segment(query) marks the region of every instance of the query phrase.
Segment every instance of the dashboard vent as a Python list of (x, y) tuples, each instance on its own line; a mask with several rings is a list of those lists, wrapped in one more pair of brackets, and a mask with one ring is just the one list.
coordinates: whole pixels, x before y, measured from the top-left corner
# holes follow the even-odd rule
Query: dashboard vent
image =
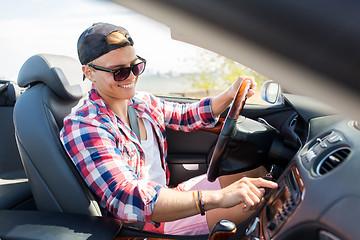
[(319, 163), (316, 170), (316, 173), (321, 176), (329, 172), (335, 168), (340, 164), (346, 159), (350, 152), (350, 149), (346, 148), (342, 148), (335, 151), (330, 154), (325, 158), (321, 161)]

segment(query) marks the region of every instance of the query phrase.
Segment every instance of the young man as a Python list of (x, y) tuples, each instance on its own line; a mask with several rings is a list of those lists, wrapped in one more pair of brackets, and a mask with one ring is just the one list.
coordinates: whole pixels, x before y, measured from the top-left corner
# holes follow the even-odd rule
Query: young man
[[(88, 98), (78, 110), (64, 119), (64, 126), (60, 137), (68, 154), (89, 186), (100, 198), (100, 205), (124, 222), (145, 222), (144, 230), (173, 234), (207, 234), (216, 222), (222, 219), (229, 219), (238, 223), (248, 216), (244, 213), (254, 208), (260, 201), (264, 194), (264, 187), (276, 188), (278, 184), (259, 178), (239, 178), (239, 175), (224, 177), (213, 183), (208, 182), (205, 176), (198, 177), (181, 184), (175, 189), (171, 189), (166, 186), (169, 176), (166, 161), (167, 147), (165, 135), (165, 127), (183, 131), (191, 131), (216, 123), (216, 117), (224, 111), (232, 101), (241, 82), (246, 79), (252, 82), (247, 98), (253, 95), (256, 85), (253, 79), (240, 77), (231, 87), (216, 97), (203, 99), (193, 104), (183, 104), (167, 102), (148, 93), (136, 93), (135, 88), (139, 75), (144, 71), (146, 60), (135, 54), (132, 39), (126, 29), (108, 23), (97, 23), (85, 30), (78, 40), (78, 52), (84, 75), (92, 82), (92, 88)], [(136, 137), (130, 126), (128, 106), (132, 106), (135, 110), (140, 131), (140, 139)], [(220, 208), (231, 208), (227, 211), (224, 209), (218, 210)]]

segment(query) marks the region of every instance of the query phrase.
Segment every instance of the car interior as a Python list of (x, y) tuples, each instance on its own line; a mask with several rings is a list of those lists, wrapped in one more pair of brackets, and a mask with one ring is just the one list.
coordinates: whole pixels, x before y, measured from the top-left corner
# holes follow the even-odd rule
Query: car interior
[[(173, 37), (210, 48), (238, 60), (243, 60), (250, 65), (260, 65), (260, 70), (281, 69), (273, 74), (287, 90), (283, 89), (274, 81), (265, 82), (262, 87), (262, 97), (269, 105), (246, 105), (239, 111), (241, 116), (230, 117), (233, 105), (221, 115), (215, 128), (186, 133), (167, 129), (168, 159), (172, 186), (197, 175), (206, 174), (211, 180), (223, 175), (241, 172), (263, 166), (270, 172), (264, 178), (275, 181), (280, 185), (277, 189), (267, 190), (263, 200), (248, 220), (234, 228), (219, 224), (211, 235), (191, 236), (175, 236), (150, 233), (139, 230), (136, 225), (125, 224), (109, 216), (97, 203), (97, 198), (86, 185), (65, 152), (58, 138), (63, 118), (80, 104), (89, 89), (89, 83), (84, 81), (79, 62), (71, 57), (48, 54), (40, 54), (30, 57), (21, 67), (17, 82), (0, 80), (0, 112), (2, 119), (0, 130), (0, 239), (210, 239), (218, 239), (271, 240), (322, 240), (357, 239), (360, 234), (358, 223), (360, 212), (360, 190), (357, 183), (359, 169), (360, 126), (358, 120), (357, 101), (348, 101), (352, 97), (357, 100), (356, 64), (350, 61), (356, 53), (346, 54), (351, 45), (355, 53), (360, 46), (353, 43), (353, 39), (358, 39), (356, 34), (349, 44), (341, 48), (335, 36), (324, 49), (315, 40), (315, 45), (311, 45), (310, 39), (327, 38), (329, 32), (334, 33), (329, 25), (323, 26), (322, 31), (315, 31), (322, 21), (313, 21), (309, 29), (303, 27), (296, 14), (291, 15), (289, 9), (314, 10), (306, 11), (306, 23), (320, 16), (314, 9), (299, 3), (291, 6), (279, 0), (279, 5), (256, 5), (254, 1), (226, 1), (222, 4), (218, 1), (190, 3), (186, 0), (182, 1), (117, 1), (124, 5), (146, 13), (165, 22), (171, 18), (165, 14), (171, 12)], [(321, 16), (323, 21), (333, 18), (332, 10), (346, 10), (348, 14), (339, 24), (348, 19), (345, 29), (352, 29), (359, 21), (357, 8), (338, 7), (333, 1), (329, 1), (329, 8)], [(323, 49), (323, 54), (318, 54), (320, 61), (301, 62), (308, 59), (306, 49)], [(345, 72), (347, 86), (331, 85)], [(256, 35), (261, 33), (269, 35), (266, 27), (272, 23), (273, 39)], [(165, 97), (168, 101), (191, 102), (196, 100), (173, 97)], [(257, 32), (250, 31), (241, 20), (246, 20)], [(308, 96), (319, 91), (319, 100)], [(216, 29), (220, 34), (216, 36), (208, 35)], [(299, 49), (295, 49), (287, 41), (298, 44)], [(199, 31), (201, 38), (190, 38)], [(295, 34), (306, 32), (308, 36), (300, 37)], [(191, 8), (192, 4), (200, 4), (201, 8)], [(340, 60), (337, 70), (332, 64)], [(200, 16), (202, 20), (197, 22), (193, 16)], [(260, 54), (261, 59), (248, 57)], [(221, 49), (223, 44), (232, 49)], [(224, 41), (222, 45), (216, 44), (219, 40)], [(261, 17), (253, 19), (259, 12)], [(217, 23), (210, 27), (206, 23)], [(327, 76), (330, 80), (325, 86)], [(179, 14), (183, 10), (187, 15)], [(351, 18), (353, 12), (357, 17)], [(183, 19), (179, 27), (179, 19)], [(236, 25), (231, 22), (241, 22)]]
[[(283, 94), (285, 104), (270, 106), (250, 106), (244, 109), (241, 116), (233, 121), (233, 127), (230, 131), (231, 137), (227, 137), (225, 151), (218, 156), (216, 171), (210, 170), (214, 159), (217, 140), (227, 127), (223, 127), (221, 133), (218, 127), (187, 133), (172, 131), (168, 132), (169, 152), (168, 161), (172, 176), (171, 185), (175, 186), (180, 182), (197, 175), (207, 173), (210, 178), (252, 169), (262, 165), (267, 167), (270, 172), (266, 177), (279, 182), (279, 189), (268, 192), (266, 199), (252, 217), (239, 227), (234, 239), (246, 236), (248, 240), (260, 235), (260, 229), (265, 228), (261, 233), (269, 239), (281, 229), (290, 228), (289, 235), (280, 236), (280, 239), (291, 239), (295, 236), (302, 237), (296, 239), (316, 239), (320, 227), (324, 236), (339, 234), (326, 217), (334, 215), (338, 210), (358, 201), (357, 196), (347, 196), (349, 190), (343, 189), (344, 196), (339, 199), (329, 196), (322, 201), (322, 208), (318, 210), (323, 220), (318, 222), (313, 219), (299, 225), (290, 226), (296, 217), (303, 221), (308, 209), (300, 211), (295, 209), (309, 205), (305, 196), (314, 192), (312, 181), (321, 181), (326, 173), (353, 155), (358, 132), (354, 131), (355, 126), (337, 115), (333, 108), (318, 104), (304, 97)], [(17, 83), (4, 82), (2, 94), (6, 98), (12, 94), (12, 101), (6, 101), (7, 105), (0, 107), (8, 118), (7, 128), (1, 128), (10, 138), (3, 140), (2, 151), (2, 159), (17, 160), (11, 164), (4, 164), (8, 167), (1, 176), (2, 208), (0, 220), (8, 222), (0, 227), (0, 236), (27, 239), (45, 239), (50, 235), (69, 236), (82, 232), (101, 238), (109, 236), (113, 237), (151, 237), (183, 239), (207, 239), (209, 236), (169, 236), (143, 232), (135, 228), (108, 217), (96, 202), (96, 198), (83, 181), (65, 152), (58, 137), (63, 117), (79, 104), (87, 92), (89, 85), (82, 81), (82, 73), (78, 62), (70, 57), (45, 54), (33, 56), (25, 62), (20, 71)], [(34, 226), (24, 234), (22, 226)], [(273, 83), (264, 83), (263, 91)], [(220, 119), (219, 124), (226, 124), (226, 120)], [(327, 223), (333, 227), (328, 233)], [(332, 174), (342, 174), (340, 169)], [(351, 168), (345, 162), (342, 167)], [(322, 196), (328, 192), (318, 191)], [(330, 183), (316, 183), (326, 186)], [(77, 225), (75, 233), (71, 230)], [(40, 230), (45, 233), (38, 236)], [(12, 128), (12, 113), (14, 125)], [(298, 213), (289, 219), (293, 213)]]

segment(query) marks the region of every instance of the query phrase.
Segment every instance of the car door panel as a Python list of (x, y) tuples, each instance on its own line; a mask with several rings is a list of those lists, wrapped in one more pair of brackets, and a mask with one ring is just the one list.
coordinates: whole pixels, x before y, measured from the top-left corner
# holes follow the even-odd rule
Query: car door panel
[(207, 157), (209, 152), (212, 147), (216, 142), (218, 134), (205, 131), (201, 131), (188, 132), (186, 133), (167, 129), (168, 154), (167, 161), (170, 171), (171, 180), (170, 185), (175, 186), (179, 183), (184, 181), (190, 178), (206, 173), (207, 167)]

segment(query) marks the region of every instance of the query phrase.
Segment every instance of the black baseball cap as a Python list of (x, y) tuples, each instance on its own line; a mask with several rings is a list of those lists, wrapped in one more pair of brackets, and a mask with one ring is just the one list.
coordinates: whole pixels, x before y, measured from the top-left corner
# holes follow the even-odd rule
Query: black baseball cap
[[(111, 51), (122, 47), (129, 46), (133, 46), (134, 43), (130, 35), (126, 29), (112, 24), (99, 22), (100, 23), (95, 23), (84, 31), (80, 36), (78, 40), (77, 46), (79, 59), (82, 65), (85, 65), (103, 55)], [(124, 37), (124, 41), (115, 44), (111, 43), (108, 43), (107, 38), (112, 32), (120, 32)]]

